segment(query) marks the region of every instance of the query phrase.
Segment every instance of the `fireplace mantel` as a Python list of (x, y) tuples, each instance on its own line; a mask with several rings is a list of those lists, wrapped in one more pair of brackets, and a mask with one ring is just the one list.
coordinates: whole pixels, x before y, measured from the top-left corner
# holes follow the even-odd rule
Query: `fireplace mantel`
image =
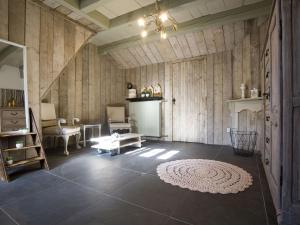
[(253, 112), (257, 112), (262, 111), (263, 107), (263, 97), (260, 97), (256, 98), (248, 98), (240, 99), (226, 100), (225, 102), (229, 104), (229, 108), (231, 113), (231, 120), (232, 118), (231, 128), (238, 128), (238, 113), (244, 110), (248, 110)]

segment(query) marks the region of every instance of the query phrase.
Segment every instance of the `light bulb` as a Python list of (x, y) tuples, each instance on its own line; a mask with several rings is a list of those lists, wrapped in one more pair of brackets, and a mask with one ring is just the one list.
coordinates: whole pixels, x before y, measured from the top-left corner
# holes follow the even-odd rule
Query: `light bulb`
[(161, 37), (162, 39), (166, 39), (167, 37), (167, 33), (162, 31), (161, 33)]
[(144, 29), (141, 33), (141, 35), (143, 38), (147, 36), (148, 34), (149, 33), (145, 30)]
[(140, 27), (144, 27), (145, 26), (145, 22), (144, 18), (140, 18), (139, 20), (138, 18), (138, 24)]
[(163, 22), (167, 21), (168, 19), (168, 14), (166, 13), (161, 13), (159, 17), (159, 19)]

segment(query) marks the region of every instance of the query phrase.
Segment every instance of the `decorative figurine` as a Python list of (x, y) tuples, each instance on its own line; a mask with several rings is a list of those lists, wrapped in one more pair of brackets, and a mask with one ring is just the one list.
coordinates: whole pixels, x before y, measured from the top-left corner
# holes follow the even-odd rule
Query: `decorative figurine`
[(245, 97), (245, 91), (246, 87), (244, 83), (242, 83), (240, 88), (241, 90), (241, 98), (244, 99)]

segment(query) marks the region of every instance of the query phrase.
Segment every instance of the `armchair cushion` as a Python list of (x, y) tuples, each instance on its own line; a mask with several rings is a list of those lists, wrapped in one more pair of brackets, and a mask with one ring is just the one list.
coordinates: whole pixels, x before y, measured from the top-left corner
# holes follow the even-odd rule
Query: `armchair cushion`
[(125, 107), (121, 106), (122, 107), (118, 106), (108, 106), (107, 109), (107, 116), (109, 121), (113, 123), (115, 122), (124, 123), (125, 121)]
[(41, 103), (41, 120), (56, 120), (56, 117), (55, 108), (54, 104), (50, 103)]
[(127, 129), (131, 128), (131, 124), (129, 123), (111, 123), (110, 126), (111, 129)]
[(80, 132), (80, 127), (68, 126), (61, 126), (61, 128), (58, 126), (53, 126), (51, 127), (47, 127), (43, 128), (43, 134), (48, 135), (68, 135)]

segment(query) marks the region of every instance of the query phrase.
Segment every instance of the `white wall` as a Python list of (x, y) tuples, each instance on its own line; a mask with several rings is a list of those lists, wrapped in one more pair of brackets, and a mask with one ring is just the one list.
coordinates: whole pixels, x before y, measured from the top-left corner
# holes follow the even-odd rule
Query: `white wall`
[(9, 89), (24, 90), (24, 79), (21, 79), (20, 74), (19, 68), (10, 66), (8, 65), (3, 65), (0, 69), (0, 89)]

